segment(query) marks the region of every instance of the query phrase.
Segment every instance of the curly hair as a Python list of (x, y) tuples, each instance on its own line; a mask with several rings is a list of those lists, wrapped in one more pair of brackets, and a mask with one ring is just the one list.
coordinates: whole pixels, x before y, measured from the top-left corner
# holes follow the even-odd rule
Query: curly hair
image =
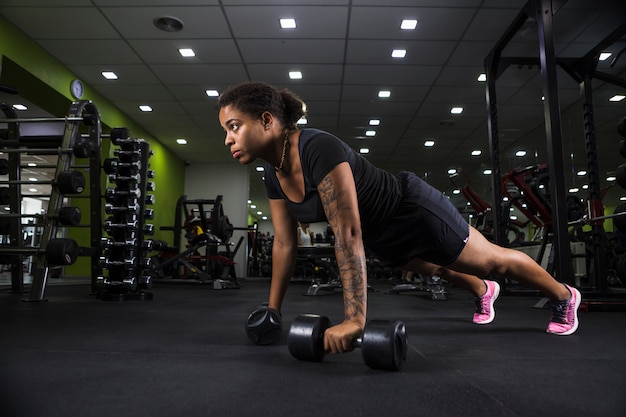
[(294, 93), (287, 89), (278, 90), (268, 84), (260, 82), (248, 82), (229, 88), (220, 95), (218, 102), (219, 109), (230, 105), (247, 114), (258, 119), (265, 111), (269, 112), (283, 124), (290, 129), (296, 129), (298, 121), (306, 114), (305, 103)]

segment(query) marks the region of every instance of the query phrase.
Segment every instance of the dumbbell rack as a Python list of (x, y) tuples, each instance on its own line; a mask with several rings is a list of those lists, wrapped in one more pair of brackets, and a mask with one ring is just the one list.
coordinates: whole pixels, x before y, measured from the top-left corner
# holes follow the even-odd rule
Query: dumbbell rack
[[(98, 251), (88, 248), (80, 248), (74, 239), (56, 237), (63, 226), (77, 226), (81, 217), (79, 208), (63, 207), (65, 197), (82, 193), (85, 187), (84, 174), (76, 168), (88, 168), (90, 181), (89, 207), (100, 207), (100, 170), (101, 127), (99, 111), (91, 101), (83, 100), (72, 103), (66, 118), (49, 118), (19, 119), (14, 109), (5, 103), (0, 103), (0, 108), (8, 119), (1, 120), (8, 125), (0, 143), (1, 152), (8, 154), (8, 160), (5, 164), (9, 178), (1, 192), (2, 203), (9, 206), (8, 244), (0, 246), (0, 253), (11, 260), (12, 292), (24, 293), (23, 261), (26, 256), (33, 256), (32, 283), (27, 301), (44, 301), (44, 294), (51, 266), (73, 265), (79, 255), (90, 255), (92, 263), (92, 288), (98, 274)], [(21, 185), (29, 182), (21, 181), (21, 155), (25, 154), (58, 155), (55, 174), (55, 180), (51, 181), (51, 190), (47, 211), (40, 219), (42, 229), (39, 246), (25, 247), (22, 233), (21, 214), (21, 204), (22, 200)], [(20, 123), (65, 122), (62, 138), (49, 136), (25, 137), (20, 136)], [(91, 247), (97, 247), (101, 237), (101, 211), (90, 209)], [(73, 165), (73, 158), (89, 159), (89, 165)]]
[(154, 204), (154, 195), (146, 195), (146, 191), (154, 191), (154, 183), (147, 180), (154, 177), (154, 172), (149, 169), (149, 159), (152, 153), (148, 142), (130, 137), (130, 132), (125, 128), (114, 128), (111, 133), (111, 142), (120, 148), (113, 151), (115, 157), (105, 159), (104, 170), (108, 175), (108, 180), (115, 187), (107, 187), (105, 194), (105, 212), (108, 216), (104, 222), (103, 229), (111, 237), (102, 239), (104, 254), (100, 259), (101, 267), (108, 273), (99, 277), (104, 288), (96, 294), (99, 299), (116, 301), (133, 300), (152, 300), (153, 294), (144, 290), (152, 288), (152, 279), (150, 272), (150, 258), (146, 257), (154, 242), (144, 237), (153, 234), (154, 226), (144, 222), (154, 217), (153, 209), (146, 209), (146, 204)]

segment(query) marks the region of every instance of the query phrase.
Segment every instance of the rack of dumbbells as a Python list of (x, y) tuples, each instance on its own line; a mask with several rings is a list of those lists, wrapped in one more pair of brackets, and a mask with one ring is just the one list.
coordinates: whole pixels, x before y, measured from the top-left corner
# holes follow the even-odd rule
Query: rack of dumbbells
[[(89, 170), (90, 207), (100, 207), (100, 154), (101, 134), (100, 115), (95, 105), (88, 100), (73, 102), (67, 116), (62, 118), (18, 118), (15, 110), (6, 103), (0, 103), (0, 108), (7, 118), (0, 120), (7, 128), (0, 131), (0, 151), (8, 157), (0, 160), (0, 174), (8, 176), (7, 180), (0, 181), (0, 204), (9, 210), (1, 216), (0, 223), (3, 240), (0, 251), (4, 264), (10, 263), (12, 282), (11, 292), (24, 293), (24, 260), (32, 256), (32, 283), (27, 301), (43, 301), (47, 281), (52, 269), (73, 264), (79, 256), (91, 255), (92, 265), (96, 263), (96, 269), (92, 269), (92, 285), (96, 284), (99, 251), (79, 247), (76, 240), (66, 237), (66, 227), (78, 226), (81, 221), (81, 211), (79, 207), (64, 206), (69, 199), (78, 197), (85, 190), (86, 182), (82, 170)], [(57, 156), (56, 164), (37, 166), (41, 169), (54, 169), (54, 179), (49, 180), (50, 194), (39, 196), (50, 200), (44, 213), (34, 215), (22, 214), (22, 185), (32, 183), (21, 179), (23, 155)], [(20, 124), (64, 122), (63, 135), (25, 136), (20, 135)], [(35, 225), (41, 232), (37, 234), (37, 240), (25, 246), (22, 218), (32, 218), (30, 225)], [(100, 210), (91, 210), (91, 244), (99, 242), (101, 237), (100, 223), (101, 219)], [(89, 164), (77, 165), (75, 159), (88, 160)], [(37, 183), (44, 184), (44, 180)]]
[(154, 210), (145, 207), (154, 204), (154, 196), (146, 193), (154, 190), (154, 182), (148, 180), (154, 177), (154, 171), (149, 170), (149, 159), (152, 154), (149, 143), (141, 139), (131, 138), (128, 128), (113, 128), (110, 136), (112, 144), (119, 147), (113, 150), (114, 157), (105, 159), (103, 168), (112, 187), (107, 187), (105, 193), (105, 212), (108, 216), (102, 227), (109, 237), (102, 237), (103, 256), (99, 259), (103, 271), (101, 282), (104, 288), (96, 295), (103, 300), (149, 300), (153, 298), (152, 293), (145, 290), (151, 288), (152, 280), (150, 273), (150, 259), (147, 255), (152, 248), (153, 240), (145, 238), (154, 234), (154, 225), (144, 223), (154, 217)]

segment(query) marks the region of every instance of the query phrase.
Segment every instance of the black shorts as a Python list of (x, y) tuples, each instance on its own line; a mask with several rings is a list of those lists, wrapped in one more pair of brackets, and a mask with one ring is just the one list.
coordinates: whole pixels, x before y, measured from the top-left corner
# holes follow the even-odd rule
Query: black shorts
[(402, 185), (402, 198), (396, 211), (385, 228), (384, 232), (374, 236), (368, 236), (363, 239), (369, 254), (385, 264), (400, 267), (407, 264), (411, 259), (418, 258), (442, 266), (448, 265), (456, 260), (464, 247), (469, 236), (469, 225), (457, 210), (443, 194), (410, 172), (403, 172), (398, 175)]

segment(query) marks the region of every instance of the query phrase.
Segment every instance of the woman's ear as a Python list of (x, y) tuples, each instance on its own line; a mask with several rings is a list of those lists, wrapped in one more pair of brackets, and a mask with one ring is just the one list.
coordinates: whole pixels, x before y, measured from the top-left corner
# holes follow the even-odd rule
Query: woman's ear
[(267, 112), (262, 113), (261, 116), (261, 120), (264, 126), (265, 130), (266, 130), (270, 129), (273, 123), (273, 115), (269, 112), (265, 111)]

